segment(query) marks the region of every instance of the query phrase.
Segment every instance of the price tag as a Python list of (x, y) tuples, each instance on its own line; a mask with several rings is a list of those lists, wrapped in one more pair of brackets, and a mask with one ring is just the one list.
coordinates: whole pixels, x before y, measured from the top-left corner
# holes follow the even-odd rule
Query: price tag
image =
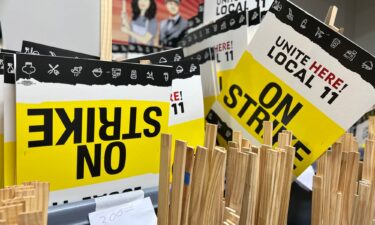
[(151, 202), (150, 198), (143, 199), (132, 202), (116, 207), (92, 213), (89, 214), (90, 225), (157, 225), (157, 220), (152, 203)]

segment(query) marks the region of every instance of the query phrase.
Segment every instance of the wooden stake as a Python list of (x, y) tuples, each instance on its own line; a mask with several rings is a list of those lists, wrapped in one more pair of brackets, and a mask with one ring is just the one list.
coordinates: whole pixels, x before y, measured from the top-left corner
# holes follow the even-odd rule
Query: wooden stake
[(232, 137), (233, 135), (232, 141), (237, 143), (238, 145), (238, 149), (240, 150), (242, 149), (241, 145), (242, 147), (242, 133), (239, 131), (234, 131)]
[(272, 204), (273, 198), (272, 200), (272, 195), (275, 191), (276, 175), (277, 168), (279, 167), (278, 152), (271, 149), (267, 149), (266, 152), (265, 162), (261, 161), (260, 164), (265, 164), (264, 175), (261, 180), (263, 180), (259, 189), (263, 191), (260, 194), (259, 208), (259, 212), (258, 225), (265, 225), (263, 224), (271, 225), (272, 218), (273, 216), (271, 210)]
[(322, 178), (318, 176), (314, 176), (313, 179), (313, 187), (312, 204), (312, 208), (311, 225), (321, 225), (322, 219), (322, 201), (323, 187), (323, 183)]
[(340, 225), (341, 220), (342, 204), (342, 193), (337, 193), (335, 200), (336, 200), (336, 206), (334, 212), (333, 220), (333, 224), (331, 225)]
[(255, 221), (256, 217), (255, 215), (256, 211), (256, 207), (258, 195), (259, 181), (259, 158), (257, 154), (253, 153), (249, 153), (247, 173), (245, 181), (244, 195), (242, 205), (240, 217), (239, 225), (249, 225), (256, 224)]
[(158, 225), (169, 225), (168, 221), (169, 217), (169, 206), (170, 180), (171, 162), (172, 140), (172, 135), (168, 134), (162, 134), (161, 137), (160, 163), (159, 185), (158, 200)]
[(272, 122), (264, 121), (263, 124), (264, 133), (263, 136), (263, 144), (266, 145), (271, 146), (273, 145), (272, 138), (273, 126)]
[(169, 214), (170, 220), (169, 224), (177, 225), (181, 225), (182, 202), (183, 192), (184, 176), (186, 159), (186, 153), (187, 143), (182, 141), (177, 140), (175, 144), (174, 162), (173, 167), (172, 189), (171, 196), (170, 212)]
[(243, 137), (241, 145), (241, 149), (246, 148), (251, 148), (251, 144), (249, 140), (248, 139), (244, 139)]
[(335, 22), (338, 10), (339, 9), (335, 6), (330, 6), (329, 10), (328, 11), (327, 15), (325, 19), (325, 23), (333, 30), (336, 32), (343, 34), (344, 28), (339, 28), (335, 27)]
[(370, 181), (373, 181), (375, 170), (375, 140), (366, 140), (365, 147), (363, 164), (363, 168), (362, 179)]
[[(335, 212), (335, 208), (336, 208), (338, 204), (336, 199), (338, 195), (337, 195), (339, 188), (338, 189), (339, 183), (340, 173), (342, 154), (342, 144), (338, 142), (336, 142), (332, 147), (331, 168), (332, 172), (331, 173), (332, 180), (331, 178), (330, 192), (331, 191), (330, 197), (331, 196), (330, 204), (330, 208)], [(334, 224), (334, 215), (330, 215), (330, 219), (329, 220), (330, 224)], [(340, 198), (341, 196), (341, 202), (343, 197), (341, 192)], [(341, 208), (339, 211), (341, 216)]]
[[(343, 217), (343, 222), (349, 225), (350, 223), (353, 211), (354, 197), (356, 193), (356, 188), (358, 179), (359, 157), (360, 157), (358, 152), (349, 152), (348, 165), (349, 173), (347, 177), (346, 176), (347, 180), (348, 189), (346, 189), (347, 193), (344, 193), (344, 200)], [(369, 198), (367, 198), (368, 202)], [(345, 222), (345, 218), (347, 219)], [(347, 197), (345, 197), (346, 194)]]
[(17, 205), (6, 206), (0, 207), (0, 211), (4, 211), (5, 219), (7, 225), (10, 225), (17, 224), (17, 219), (18, 214), (19, 214), (24, 211), (24, 208), (21, 203)]
[(261, 201), (261, 196), (263, 195), (265, 183), (265, 179), (262, 179), (266, 177), (266, 171), (265, 173), (266, 168), (267, 156), (267, 152), (270, 147), (271, 146), (262, 145), (259, 149), (258, 153), (259, 161), (259, 182), (258, 187), (259, 185), (258, 192), (258, 196), (256, 205), (255, 220), (255, 225), (257, 225), (261, 224), (259, 219), (261, 211), (260, 203)]
[(375, 116), (371, 116), (369, 119), (368, 135), (368, 139), (371, 140), (375, 140)]
[(226, 189), (225, 196), (226, 206), (230, 207), (231, 200), (233, 187), (234, 185), (234, 181), (236, 170), (236, 157), (237, 159), (238, 148), (234, 148), (230, 147), (229, 148), (227, 152), (226, 180)]
[(150, 65), (151, 63), (151, 61), (149, 60), (140, 60), (140, 62), (139, 63), (143, 65)]
[(281, 204), (280, 211), (279, 222), (281, 225), (285, 225), (287, 224), (289, 205), (290, 201), (291, 187), (293, 180), (293, 170), (295, 154), (295, 148), (287, 145), (286, 150), (286, 160), (284, 172), (283, 174), (284, 178), (283, 182)]
[(207, 123), (206, 125), (205, 142), (205, 146), (212, 155), (212, 152), (216, 145), (217, 129), (217, 125)]
[(202, 147), (198, 147), (197, 150), (194, 166), (193, 173), (193, 175), (191, 187), (191, 198), (189, 208), (189, 213), (188, 224), (191, 225), (199, 224), (200, 218), (201, 213), (203, 208), (201, 203), (203, 196), (202, 197), (204, 181), (207, 168), (207, 160), (208, 152), (207, 148)]
[(224, 173), (226, 157), (226, 153), (218, 148), (215, 148), (212, 159), (209, 180), (207, 188), (207, 192), (206, 196), (203, 196), (203, 207), (202, 211), (203, 215), (201, 223), (197, 223), (203, 225), (215, 225), (215, 215), (218, 215), (217, 210), (220, 210), (220, 206), (218, 204), (218, 199), (221, 200), (221, 194), (222, 185), (224, 182)]
[(228, 147), (237, 148), (238, 148), (239, 144), (238, 146), (238, 143), (231, 141), (228, 142)]
[(323, 176), (323, 195), (322, 202), (323, 208), (322, 217), (322, 221), (323, 225), (330, 225), (329, 222), (330, 216), (330, 212), (331, 186), (330, 188), (331, 182), (331, 174), (332, 170), (331, 166), (332, 158), (332, 151), (328, 151), (324, 154), (325, 156)]
[(224, 211), (224, 221), (226, 220), (232, 222), (230, 223), (238, 224), (240, 219), (240, 216), (236, 214), (236, 211), (231, 208), (227, 207), (226, 207)]
[(22, 213), (18, 214), (18, 219), (17, 217), (18, 223), (18, 225), (39, 225), (43, 223), (43, 218), (42, 220), (43, 214), (43, 213), (39, 211), (37, 212), (32, 212)]
[(194, 148), (190, 147), (187, 147), (186, 158), (185, 172), (184, 189), (183, 197), (182, 210), (182, 217), (181, 224), (183, 225), (187, 225), (188, 223), (189, 208), (191, 192), (191, 179), (193, 174), (194, 160)]
[(101, 52), (101, 60), (108, 61), (112, 61), (112, 0), (101, 0)]
[(237, 152), (236, 154), (235, 173), (232, 175), (234, 176), (232, 190), (234, 191), (231, 193), (229, 207), (233, 209), (238, 212), (241, 212), (242, 202), (244, 192), (246, 176), (248, 161), (249, 154), (241, 152)]

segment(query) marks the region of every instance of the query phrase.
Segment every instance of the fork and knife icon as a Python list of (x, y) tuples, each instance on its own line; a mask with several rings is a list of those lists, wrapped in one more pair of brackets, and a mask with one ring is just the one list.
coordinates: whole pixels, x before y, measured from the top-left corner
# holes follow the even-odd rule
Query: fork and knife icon
[(52, 74), (52, 73), (57, 76), (61, 73), (56, 69), (60, 66), (58, 64), (54, 66), (53, 67), (50, 63), (49, 65), (50, 69), (48, 72), (48, 74)]

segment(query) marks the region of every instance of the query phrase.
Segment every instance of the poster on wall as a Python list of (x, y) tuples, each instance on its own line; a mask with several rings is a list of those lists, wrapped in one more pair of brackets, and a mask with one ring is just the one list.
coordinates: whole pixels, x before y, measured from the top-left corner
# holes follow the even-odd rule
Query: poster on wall
[(259, 144), (262, 140), (263, 126), (263, 121), (272, 121), (274, 129), (273, 134), (276, 143), (278, 133), (285, 129), (293, 131), (293, 145), (296, 149), (296, 159), (294, 163), (294, 174), (298, 176), (319, 157), (364, 114), (375, 104), (375, 73), (374, 68), (375, 58), (370, 54), (348, 39), (332, 30), (326, 25), (301, 9), (289, 1), (277, 0), (266, 15), (252, 40), (234, 69), (220, 72), (222, 79), (222, 90), (208, 117), (228, 130), (220, 130), (222, 137), (230, 133), (230, 129), (243, 131), (245, 137), (255, 144)]
[(129, 43), (152, 46), (177, 47), (177, 44), (185, 34), (188, 28), (195, 25), (200, 22), (203, 22), (203, 18), (199, 18), (204, 15), (201, 13), (203, 2), (202, 0), (113, 0), (113, 43)]

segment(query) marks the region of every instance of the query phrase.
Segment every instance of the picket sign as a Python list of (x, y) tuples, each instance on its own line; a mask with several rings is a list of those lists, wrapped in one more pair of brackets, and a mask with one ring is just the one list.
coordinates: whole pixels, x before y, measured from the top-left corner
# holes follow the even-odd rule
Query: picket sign
[(259, 143), (262, 137), (260, 134), (263, 129), (262, 120), (271, 120), (274, 124), (274, 139), (280, 131), (286, 129), (294, 131), (293, 145), (296, 149), (296, 159), (294, 165), (294, 173), (297, 177), (322, 154), (374, 104), (375, 94), (374, 88), (375, 82), (373, 74), (375, 60), (373, 56), (346, 38), (336, 32), (289, 1), (277, 0), (266, 15), (235, 69), (222, 72), (218, 75), (223, 77), (222, 84), (222, 91), (208, 116), (215, 119), (219, 126), (229, 128), (219, 131), (221, 136), (229, 135), (235, 130), (242, 131), (245, 138), (249, 139), (251, 143)]
[[(1, 179), (5, 186), (16, 185), (15, 177), (16, 173), (16, 135), (15, 102), (15, 89), (14, 58), (14, 52), (5, 52), (0, 54), (0, 60), (3, 60), (4, 68), (3, 72), (4, 78), (4, 90), (2, 91), (4, 98), (4, 124), (1, 126), (4, 131), (4, 145), (2, 145), (4, 150), (3, 155), (4, 158), (3, 163), (4, 174)], [(26, 54), (43, 55), (86, 58), (93, 59), (98, 59), (98, 57), (81, 53), (45, 45), (28, 41), (23, 41), (21, 53), (22, 52)], [(78, 72), (83, 68), (76, 67), (71, 70)]]
[(182, 47), (168, 50), (123, 61), (137, 63), (146, 61), (152, 64), (170, 65), (174, 67), (173, 74), (173, 78), (171, 92), (171, 101), (169, 121), (169, 133), (174, 136), (174, 140), (181, 139), (185, 140), (193, 145), (199, 145), (203, 144), (205, 114), (204, 113), (203, 95), (201, 83), (201, 67), (196, 59), (185, 59)]
[[(121, 193), (127, 190), (141, 189), (157, 186), (159, 161), (158, 152), (154, 147), (160, 144), (160, 132), (167, 132), (168, 122), (172, 67), (157, 65), (142, 65), (56, 57), (17, 54), (16, 88), (17, 150), (17, 183), (27, 180), (48, 180), (51, 184), (51, 203), (60, 204), (66, 201), (71, 202), (111, 193)], [(82, 65), (82, 72), (76, 76), (70, 69)], [(68, 124), (68, 120), (75, 124), (74, 132)], [(51, 71), (56, 65), (60, 65), (57, 70)], [(58, 87), (61, 92), (53, 92)], [(56, 109), (51, 111), (52, 103)], [(154, 79), (148, 78), (151, 73)], [(44, 161), (43, 165), (37, 162)]]

